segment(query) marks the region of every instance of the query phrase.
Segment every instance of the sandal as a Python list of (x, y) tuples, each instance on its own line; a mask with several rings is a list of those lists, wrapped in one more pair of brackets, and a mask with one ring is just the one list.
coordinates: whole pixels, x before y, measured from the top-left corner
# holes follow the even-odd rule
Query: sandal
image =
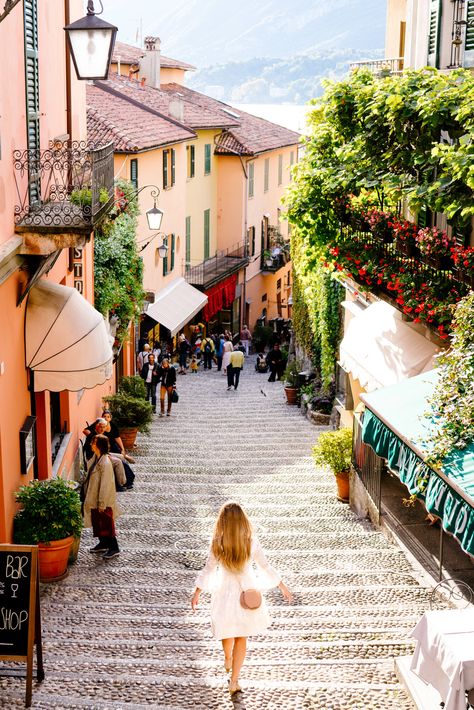
[(242, 690), (238, 682), (239, 681), (230, 681), (229, 686), (229, 692), (231, 696)]
[[(224, 663), (224, 668), (226, 672), (226, 673), (230, 673), (232, 669), (232, 659), (228, 660), (226, 657)], [(229, 662), (229, 666), (228, 664)]]

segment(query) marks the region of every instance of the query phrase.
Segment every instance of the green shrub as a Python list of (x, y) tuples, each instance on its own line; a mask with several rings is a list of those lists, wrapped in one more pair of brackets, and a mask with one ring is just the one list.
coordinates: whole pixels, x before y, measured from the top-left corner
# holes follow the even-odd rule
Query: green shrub
[(70, 536), (80, 537), (82, 526), (81, 503), (74, 483), (60, 478), (41, 481), (35, 480), (21, 487), (16, 494), (16, 500), (22, 507), (15, 517), (14, 524), (14, 543), (33, 545), (63, 539)]
[(320, 435), (316, 444), (313, 448), (313, 458), (316, 465), (321, 466), (328, 466), (332, 471), (336, 475), (343, 472), (349, 471), (351, 463), (352, 447), (352, 430), (347, 428), (325, 432)]
[(146, 388), (144, 380), (138, 375), (128, 376), (122, 378), (119, 384), (118, 391), (129, 396), (139, 398), (146, 399)]
[(252, 339), (253, 345), (255, 352), (263, 352), (266, 346), (268, 346), (274, 334), (274, 332), (272, 328), (268, 326), (262, 326), (260, 325), (255, 327), (252, 335)]
[(152, 405), (143, 398), (139, 398), (131, 396), (123, 391), (120, 391), (116, 394), (105, 398), (107, 405), (111, 412), (114, 422), (119, 429), (128, 428), (136, 428), (141, 432), (148, 433), (152, 419)]
[(302, 371), (303, 365), (301, 361), (297, 359), (295, 359), (289, 362), (283, 374), (283, 378), (287, 386), (292, 387), (297, 387), (298, 377), (299, 373)]

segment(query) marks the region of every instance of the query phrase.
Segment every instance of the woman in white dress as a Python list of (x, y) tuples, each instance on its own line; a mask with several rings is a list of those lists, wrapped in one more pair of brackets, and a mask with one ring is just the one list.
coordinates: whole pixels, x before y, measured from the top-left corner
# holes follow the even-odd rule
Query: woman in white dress
[(230, 362), (230, 355), (234, 348), (231, 340), (229, 336), (225, 334), (225, 338), (223, 348), (223, 355), (222, 368), (224, 373), (226, 373), (226, 370)]
[[(212, 592), (211, 607), (211, 625), (214, 638), (222, 642), (225, 659), (224, 664), (226, 672), (231, 672), (229, 690), (232, 695), (241, 690), (239, 683), (239, 675), (246, 656), (246, 637), (264, 632), (271, 622), (267, 607), (263, 598), (260, 606), (255, 609), (244, 608), (240, 601), (242, 591), (267, 589), (278, 586), (285, 598), (291, 603), (293, 596), (281, 579), (280, 575), (270, 566), (256, 537), (253, 533), (249, 519), (239, 504), (235, 502), (228, 502), (222, 506), (217, 519), (210, 550), (206, 565), (196, 579), (196, 586), (191, 602), (193, 612), (198, 605), (201, 591), (208, 591)], [(257, 576), (254, 571), (252, 561), (257, 565)]]

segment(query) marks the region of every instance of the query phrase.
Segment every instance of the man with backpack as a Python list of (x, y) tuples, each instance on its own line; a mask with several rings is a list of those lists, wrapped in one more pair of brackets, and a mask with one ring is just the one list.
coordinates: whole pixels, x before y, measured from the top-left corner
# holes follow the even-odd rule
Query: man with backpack
[(213, 340), (209, 337), (207, 337), (202, 339), (200, 347), (203, 355), (204, 361), (204, 369), (212, 370), (212, 361), (215, 350)]
[(215, 355), (217, 366), (217, 370), (220, 372), (222, 368), (223, 352), (224, 336), (216, 333), (213, 337), (213, 339), (215, 350)]

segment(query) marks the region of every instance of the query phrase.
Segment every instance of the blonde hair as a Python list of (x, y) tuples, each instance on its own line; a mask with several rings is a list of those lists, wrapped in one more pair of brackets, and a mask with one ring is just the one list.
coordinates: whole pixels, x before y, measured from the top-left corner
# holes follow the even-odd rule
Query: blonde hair
[(240, 572), (250, 557), (251, 547), (252, 527), (249, 518), (238, 503), (230, 501), (223, 505), (219, 513), (215, 526), (211, 547), (212, 552), (216, 558), (220, 562), (229, 570), (233, 572)]

